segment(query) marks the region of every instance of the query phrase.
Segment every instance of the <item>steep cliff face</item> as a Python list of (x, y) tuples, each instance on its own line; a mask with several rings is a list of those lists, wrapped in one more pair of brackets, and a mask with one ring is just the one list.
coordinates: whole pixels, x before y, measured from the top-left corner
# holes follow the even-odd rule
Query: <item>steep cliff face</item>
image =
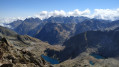
[(28, 51), (27, 51), (20, 49), (15, 48), (11, 43), (10, 45), (10, 41), (9, 43), (6, 38), (2, 38), (0, 42), (0, 66), (3, 67), (19, 67), (17, 66), (22, 67), (46, 67), (44, 66), (48, 67), (52, 66), (51, 65), (45, 61), (42, 57), (38, 57), (34, 54), (33, 54)]
[(63, 60), (65, 59), (78, 57), (76, 56), (81, 55), (79, 54), (88, 50), (86, 49), (90, 49), (89, 48), (93, 50), (93, 49), (97, 49), (92, 52), (90, 51), (87, 52), (92, 53), (93, 53), (93, 52), (98, 54), (100, 55), (109, 58), (107, 57), (112, 57), (114, 58), (119, 56), (119, 51), (118, 53), (119, 45), (118, 47), (119, 41), (118, 43), (119, 37), (118, 35), (119, 31), (108, 31), (110, 32), (104, 31), (105, 32), (97, 31), (87, 31), (89, 32), (82, 33), (73, 37), (72, 37), (64, 43), (65, 49), (63, 50), (61, 55), (64, 55), (62, 56)]

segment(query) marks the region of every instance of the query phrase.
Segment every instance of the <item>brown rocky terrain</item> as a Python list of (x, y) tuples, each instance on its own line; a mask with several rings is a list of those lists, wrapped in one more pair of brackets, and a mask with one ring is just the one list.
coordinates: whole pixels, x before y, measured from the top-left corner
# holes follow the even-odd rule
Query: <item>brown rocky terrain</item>
[(24, 50), (15, 48), (14, 45), (13, 45), (6, 40), (6, 38), (2, 38), (0, 42), (0, 66), (3, 67), (48, 67), (52, 66), (48, 63), (41, 57), (40, 56), (38, 57), (34, 54), (31, 53), (31, 52)]
[(56, 50), (58, 51), (61, 50), (62, 47), (60, 46), (57, 47), (57, 45), (55, 46), (53, 46), (49, 44), (46, 42), (42, 42), (41, 40), (31, 37), (27, 35), (18, 35), (17, 33), (13, 33), (13, 31), (3, 27), (0, 28), (1, 29), (0, 34), (0, 40), (1, 38), (0, 43), (0, 66), (3, 67), (51, 67), (52, 65), (48, 62), (44, 60), (41, 56), (43, 53), (44, 55), (47, 53), (43, 52), (47, 49), (51, 49)]

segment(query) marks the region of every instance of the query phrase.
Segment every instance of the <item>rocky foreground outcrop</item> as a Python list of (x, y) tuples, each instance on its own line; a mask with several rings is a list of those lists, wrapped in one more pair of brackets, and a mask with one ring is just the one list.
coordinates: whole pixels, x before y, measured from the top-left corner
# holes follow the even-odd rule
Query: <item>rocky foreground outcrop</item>
[(50, 67), (52, 66), (48, 63), (41, 57), (40, 56), (38, 57), (34, 54), (33, 54), (30, 52), (26, 50), (19, 49), (15, 48), (11, 43), (10, 45), (10, 41), (9, 43), (6, 38), (2, 38), (0, 41), (0, 67)]

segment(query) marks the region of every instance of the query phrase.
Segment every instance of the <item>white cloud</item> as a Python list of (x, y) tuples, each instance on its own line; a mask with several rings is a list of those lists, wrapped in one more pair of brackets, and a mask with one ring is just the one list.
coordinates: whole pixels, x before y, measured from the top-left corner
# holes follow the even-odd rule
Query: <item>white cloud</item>
[(66, 12), (62, 10), (59, 11), (57, 10), (53, 11), (49, 11), (51, 12), (44, 11), (42, 11), (38, 14), (34, 16), (36, 17), (39, 17), (41, 19), (50, 18), (48, 17), (55, 16), (53, 17), (62, 16), (66, 16)]
[(107, 9), (95, 9), (93, 15), (92, 13), (93, 18), (101, 19), (110, 20), (115, 20), (119, 19), (119, 8), (115, 10)]
[(48, 17), (48, 12), (47, 11), (44, 11), (40, 12), (40, 13), (35, 15), (35, 17), (37, 17), (41, 19), (49, 18)]
[(85, 11), (80, 11), (77, 9), (76, 9), (73, 11), (67, 12), (67, 16), (76, 16), (74, 17), (79, 16), (86, 16), (90, 14), (90, 10), (89, 9), (83, 10)]
[(6, 27), (11, 27), (8, 25), (7, 24), (19, 19), (20, 20), (24, 20), (26, 18), (20, 17), (15, 17), (3, 18), (0, 17), (0, 25)]
[(20, 17), (14, 17), (2, 18), (0, 16), (0, 23), (9, 23), (16, 20), (21, 19), (19, 20), (24, 20), (26, 18)]
[(65, 11), (61, 10), (60, 11), (56, 10), (54, 11), (52, 11), (47, 14), (49, 14), (48, 17), (52, 16), (56, 17), (57, 16), (65, 16), (66, 15)]
[(66, 12), (62, 10), (58, 11), (58, 10), (47, 12), (49, 11), (43, 11), (36, 15), (34, 16), (37, 17), (38, 17), (42, 19), (48, 18), (52, 16), (56, 17), (59, 16), (66, 16), (64, 17), (69, 16), (75, 16), (75, 17), (79, 16), (83, 16), (91, 18), (94, 18), (108, 20), (115, 20), (119, 19), (119, 8), (114, 10), (110, 9), (94, 9), (94, 13), (91, 14), (91, 11), (88, 9), (87, 9), (83, 11), (78, 10), (80, 9), (76, 9), (73, 11)]
[(63, 17), (70, 16), (76, 16), (74, 17), (79, 16), (86, 16), (90, 14), (90, 10), (89, 9), (83, 10), (85, 11), (80, 11), (77, 9), (76, 9), (73, 11), (66, 12), (63, 10), (59, 10), (61, 11), (56, 10), (48, 12), (49, 11), (42, 11), (38, 14), (35, 15), (35, 17), (39, 17), (41, 19), (50, 18), (48, 17), (55, 16), (53, 17), (61, 16), (65, 16)]

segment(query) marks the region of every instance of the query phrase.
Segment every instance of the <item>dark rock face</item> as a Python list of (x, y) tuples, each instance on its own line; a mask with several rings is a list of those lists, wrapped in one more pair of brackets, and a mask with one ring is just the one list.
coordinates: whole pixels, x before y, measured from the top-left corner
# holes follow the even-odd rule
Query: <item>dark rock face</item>
[(110, 32), (103, 31), (105, 32), (97, 31), (87, 31), (89, 32), (82, 33), (73, 37), (72, 37), (63, 44), (65, 47), (66, 48), (62, 51), (61, 52), (60, 56), (58, 56), (64, 60), (68, 59), (69, 58), (74, 58), (78, 56), (79, 54), (80, 56), (80, 53), (84, 52), (89, 48), (93, 49), (95, 48), (98, 49), (94, 52), (100, 55), (109, 58), (107, 57), (112, 57), (114, 58), (119, 56), (119, 51), (118, 53), (119, 48), (118, 43), (119, 45), (118, 39), (119, 41), (119, 35), (118, 37), (119, 31), (108, 31)]
[(51, 44), (59, 44), (63, 43), (66, 39), (68, 39), (71, 34), (72, 32), (73, 34), (73, 29), (75, 26), (76, 25), (72, 23), (68, 24), (56, 23), (47, 23), (43, 28), (35, 37), (41, 39), (39, 40), (47, 41)]

